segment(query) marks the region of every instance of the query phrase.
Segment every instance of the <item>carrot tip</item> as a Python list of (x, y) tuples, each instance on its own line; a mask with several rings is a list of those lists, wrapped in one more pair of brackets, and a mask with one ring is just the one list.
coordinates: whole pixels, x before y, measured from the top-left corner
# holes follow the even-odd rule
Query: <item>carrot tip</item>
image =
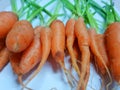
[(22, 85), (22, 90), (24, 90), (25, 87), (27, 90), (33, 90), (31, 88), (27, 87), (26, 88), (26, 84), (25, 86), (22, 80), (22, 75), (19, 75), (18, 78), (19, 83)]

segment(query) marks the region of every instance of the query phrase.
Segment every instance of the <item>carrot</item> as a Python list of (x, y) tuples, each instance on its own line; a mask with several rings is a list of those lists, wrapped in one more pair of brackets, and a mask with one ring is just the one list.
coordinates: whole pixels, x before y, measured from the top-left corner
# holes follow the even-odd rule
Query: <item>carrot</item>
[[(11, 64), (15, 73), (18, 75), (18, 80), (19, 82), (22, 86), (24, 88), (31, 89), (27, 87), (23, 84), (22, 80), (22, 76), (26, 74), (31, 70), (33, 69), (33, 66), (34, 68), (36, 64), (38, 64), (41, 58), (41, 45), (39, 32), (37, 35), (36, 33), (32, 42), (27, 49), (26, 48), (23, 52), (19, 53), (18, 53), (11, 55), (11, 59), (10, 57)], [(36, 32), (36, 29), (35, 30)]]
[(15, 23), (18, 19), (18, 17), (15, 13), (7, 11), (2, 11), (4, 12), (0, 12), (0, 39), (3, 38), (5, 38), (7, 34), (11, 29)]
[(79, 79), (77, 90), (80, 90), (81, 87), (81, 90), (86, 90), (86, 84), (89, 77), (90, 72), (89, 74), (90, 68), (90, 55), (89, 44), (90, 44), (89, 40), (89, 36), (85, 25), (84, 22), (83, 18), (78, 18), (78, 19), (75, 23), (75, 34), (78, 40), (79, 50), (80, 48), (81, 54), (81, 68), (80, 81)]
[(36, 29), (40, 29), (37, 31), (40, 31), (40, 36), (41, 44), (42, 52), (41, 61), (37, 68), (26, 84), (30, 82), (37, 74), (38, 72), (39, 74), (39, 72), (45, 63), (50, 53), (51, 47), (51, 37), (52, 37), (51, 33), (51, 29), (48, 27), (42, 27), (42, 29), (39, 25)]
[(14, 25), (10, 32), (8, 34), (6, 38), (6, 45), (9, 51), (10, 50), (12, 52), (16, 53), (21, 52), (27, 48), (29, 46), (33, 39), (34, 35), (34, 31), (31, 24), (27, 21), (25, 20), (20, 20), (22, 21), (17, 21)]
[(91, 30), (93, 29), (89, 30), (90, 42), (90, 48), (95, 58), (95, 62), (96, 66), (98, 69), (98, 71), (102, 77), (103, 78), (108, 72), (108, 75), (110, 79), (110, 83), (108, 85), (107, 83), (106, 89), (108, 90), (109, 85), (113, 82), (112, 81), (109, 69), (108, 68), (109, 63), (108, 59), (107, 54), (104, 43), (104, 36), (102, 35), (97, 35), (95, 31), (96, 30)]
[(71, 86), (72, 86), (72, 82), (69, 77), (68, 75), (72, 75), (70, 73), (66, 68), (64, 64), (64, 59), (65, 53), (64, 55), (65, 43), (65, 27), (63, 23), (59, 20), (54, 20), (51, 24), (50, 26), (52, 30), (52, 41), (51, 45), (52, 45), (51, 49), (52, 55), (53, 57), (56, 61), (62, 68), (63, 69), (68, 81)]
[(74, 50), (73, 52), (73, 46), (75, 39), (74, 29), (75, 19), (72, 19), (72, 18), (68, 20), (66, 24), (66, 29), (65, 27), (67, 42), (66, 40), (67, 44), (67, 48), (69, 52), (71, 59), (73, 68), (77, 71), (77, 72), (80, 77), (80, 73), (77, 63), (77, 57), (76, 59), (74, 52), (73, 54)]
[(3, 38), (4, 39), (0, 39), (0, 51), (5, 45), (5, 39)]
[(9, 62), (9, 53), (10, 53), (6, 47), (2, 48), (2, 50), (0, 52), (0, 72), (2, 70), (5, 65)]
[(105, 44), (108, 56), (108, 58), (110, 62), (110, 69), (112, 76), (118, 83), (119, 85), (120, 83), (120, 69), (119, 71), (120, 65), (120, 59), (119, 61), (120, 57), (120, 45), (119, 47), (120, 43), (120, 34), (119, 36), (120, 28), (120, 22), (115, 22), (111, 24), (110, 24), (107, 28), (104, 34), (105, 38)]

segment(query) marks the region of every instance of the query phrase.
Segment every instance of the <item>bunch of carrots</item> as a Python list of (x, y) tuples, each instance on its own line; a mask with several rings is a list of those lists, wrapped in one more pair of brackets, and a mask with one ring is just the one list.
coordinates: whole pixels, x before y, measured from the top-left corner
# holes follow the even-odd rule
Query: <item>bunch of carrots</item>
[[(120, 42), (119, 38), (120, 26), (120, 18), (115, 10), (112, 5), (113, 5), (112, 0), (110, 0), (110, 4), (103, 2), (105, 5), (104, 9), (93, 0), (89, 1), (83, 0), (84, 1), (75, 0), (73, 5), (69, 0), (62, 0), (57, 2), (62, 4), (57, 5), (55, 10), (52, 15), (45, 7), (46, 7), (55, 1), (52, 0), (42, 7), (30, 0), (25, 0), (26, 5), (21, 8), (17, 11), (15, 7), (15, 2), (12, 6), (14, 12), (6, 11), (0, 12), (0, 70), (2, 70), (7, 63), (10, 62), (12, 68), (14, 73), (18, 76), (18, 81), (22, 86), (22, 88), (32, 89), (26, 86), (40, 71), (49, 58), (49, 55), (52, 55), (53, 61), (58, 63), (61, 68), (66, 76), (67, 79), (70, 86), (73, 87), (74, 82), (77, 82), (76, 90), (86, 90), (86, 89), (90, 74), (90, 63), (93, 63), (96, 70), (101, 77), (103, 81), (104, 86), (105, 84), (106, 90), (108, 90), (112, 82), (112, 78), (120, 84), (120, 60), (119, 62), (120, 56), (120, 48), (119, 46)], [(56, 18), (64, 14), (58, 14), (61, 5), (66, 9), (72, 12), (71, 17), (65, 24), (60, 20)], [(66, 68), (64, 59), (66, 54), (66, 50), (70, 56), (71, 63), (71, 67), (73, 67), (78, 75), (79, 79), (78, 82), (70, 70)], [(95, 13), (99, 14), (104, 19), (106, 23), (102, 23), (106, 26), (102, 27), (106, 30), (100, 35), (98, 22), (94, 17)], [(37, 67), (28, 81), (24, 84), (22, 79), (24, 75), (30, 72), (37, 64)], [(26, 8), (31, 5), (34, 6), (34, 10), (27, 12), (26, 20), (19, 20)], [(40, 16), (41, 25), (34, 27), (31, 25), (32, 21), (40, 12), (39, 18)], [(50, 17), (46, 25), (43, 19), (42, 10)], [(94, 8), (94, 13), (90, 12), (90, 8)], [(103, 86), (101, 86), (101, 89), (103, 89)], [(13, 1), (15, 0), (10, 0)]]

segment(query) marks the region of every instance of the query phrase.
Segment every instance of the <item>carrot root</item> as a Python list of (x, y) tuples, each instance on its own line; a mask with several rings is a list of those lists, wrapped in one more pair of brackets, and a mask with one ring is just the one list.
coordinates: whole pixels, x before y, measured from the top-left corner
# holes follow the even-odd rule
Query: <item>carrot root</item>
[(22, 87), (22, 89), (26, 88), (28, 90), (33, 90), (30, 88), (25, 86), (25, 85), (22, 80), (22, 75), (19, 75), (18, 77), (18, 81)]

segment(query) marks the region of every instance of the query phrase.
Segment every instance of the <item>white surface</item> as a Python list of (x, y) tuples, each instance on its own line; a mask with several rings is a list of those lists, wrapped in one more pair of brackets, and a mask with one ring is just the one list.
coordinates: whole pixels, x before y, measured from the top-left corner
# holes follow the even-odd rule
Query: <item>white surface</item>
[[(54, 72), (49, 62), (47, 62), (40, 72), (28, 85), (28, 87), (29, 87), (35, 90), (71, 90), (71, 89), (66, 80), (64, 77), (64, 75), (60, 70), (56, 72)], [(9, 63), (2, 71), (1, 73), (0, 71), (0, 90), (20, 90), (21, 88), (20, 84), (18, 84), (16, 80), (17, 78), (17, 77), (13, 72), (11, 67)], [(91, 67), (90, 74), (90, 78), (88, 83), (87, 90), (99, 90), (99, 89), (101, 85), (100, 78), (96, 73), (93, 67)], [(0, 3), (0, 11), (6, 10), (10, 10), (10, 5), (9, 7), (10, 3), (9, 0), (1, 0)], [(68, 56), (67, 59), (69, 58)]]

